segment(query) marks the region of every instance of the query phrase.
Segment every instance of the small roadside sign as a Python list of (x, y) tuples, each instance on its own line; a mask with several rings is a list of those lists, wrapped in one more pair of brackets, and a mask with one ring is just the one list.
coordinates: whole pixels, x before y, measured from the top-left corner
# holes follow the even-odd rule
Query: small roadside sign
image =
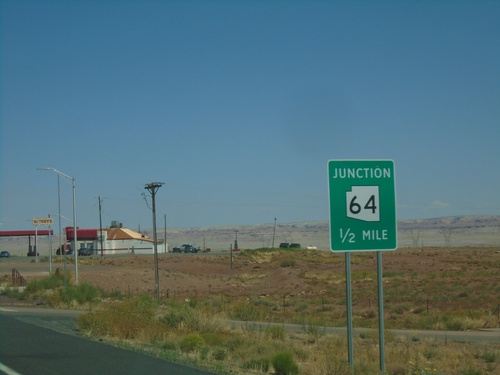
[(51, 226), (53, 223), (53, 219), (49, 217), (50, 218), (33, 218), (33, 225), (36, 226), (43, 225), (47, 226)]
[(329, 160), (328, 165), (330, 220), (330, 240), (331, 250), (335, 252), (365, 251), (376, 250), (395, 250), (397, 246), (397, 232), (394, 161), (390, 160)]

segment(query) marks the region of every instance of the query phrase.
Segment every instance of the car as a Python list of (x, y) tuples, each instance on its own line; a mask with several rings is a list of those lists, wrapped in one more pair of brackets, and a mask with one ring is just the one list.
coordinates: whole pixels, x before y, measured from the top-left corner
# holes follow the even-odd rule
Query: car
[(78, 256), (91, 256), (93, 253), (93, 249), (85, 248), (80, 248), (78, 251)]
[(280, 243), (279, 247), (282, 248), (289, 248), (290, 246), (290, 244), (288, 243), (283, 242), (281, 243)]
[(291, 243), (290, 246), (290, 248), (296, 248), (300, 249), (301, 248), (301, 244), (297, 243)]
[(10, 257), (10, 253), (7, 251), (1, 251), (0, 254), (0, 258), (8, 258)]
[(172, 251), (174, 253), (180, 253), (182, 252), (181, 248), (177, 247), (174, 247)]
[(197, 248), (191, 244), (183, 244), (181, 247), (181, 251), (185, 253), (197, 253), (199, 250), (199, 248)]

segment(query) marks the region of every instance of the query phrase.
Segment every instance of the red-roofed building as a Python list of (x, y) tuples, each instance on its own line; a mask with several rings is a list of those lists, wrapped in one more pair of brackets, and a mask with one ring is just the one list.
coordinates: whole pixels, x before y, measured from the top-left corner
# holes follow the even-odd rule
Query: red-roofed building
[[(102, 228), (102, 235), (103, 255), (126, 253), (149, 254), (154, 254), (154, 240), (132, 230), (124, 228)], [(83, 248), (92, 249), (94, 253), (101, 254), (101, 238), (99, 229), (81, 229), (77, 228), (77, 239), (79, 243), (78, 248)], [(74, 237), (74, 232), (73, 227), (66, 227), (65, 230), (67, 242), (71, 242)], [(157, 242), (157, 249), (159, 253), (168, 251), (168, 244), (164, 244), (162, 240)]]
[[(154, 240), (130, 229), (119, 227), (121, 228), (103, 228), (102, 233), (102, 255), (134, 253), (137, 254), (154, 254)], [(99, 229), (91, 229), (77, 228), (77, 249), (86, 249), (86, 254), (96, 254), (101, 255), (101, 238)], [(36, 244), (32, 246), (32, 238), (39, 237), (46, 237), (53, 234), (53, 230), (15, 230), (13, 231), (0, 231), (0, 237), (28, 237), (29, 243), (27, 256), (36, 256)], [(67, 253), (71, 250), (71, 243), (74, 238), (74, 227), (66, 227), (64, 233), (66, 238), (66, 242), (62, 246)], [(159, 253), (168, 252), (168, 245), (161, 240), (157, 244), (157, 249)], [(60, 255), (60, 249), (57, 249), (56, 255)]]

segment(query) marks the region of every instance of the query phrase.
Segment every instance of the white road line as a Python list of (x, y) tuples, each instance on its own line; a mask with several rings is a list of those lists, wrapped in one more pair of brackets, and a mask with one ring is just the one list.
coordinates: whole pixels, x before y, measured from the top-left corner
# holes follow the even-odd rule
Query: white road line
[(0, 371), (8, 375), (23, 375), (18, 372), (8, 367), (1, 363), (0, 364)]
[(17, 312), (18, 310), (11, 309), (5, 308), (0, 307), (0, 311), (7, 312)]

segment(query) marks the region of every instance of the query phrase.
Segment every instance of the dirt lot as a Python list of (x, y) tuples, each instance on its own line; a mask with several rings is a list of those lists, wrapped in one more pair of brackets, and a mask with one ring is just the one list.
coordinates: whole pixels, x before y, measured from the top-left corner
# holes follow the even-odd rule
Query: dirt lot
[[(344, 298), (345, 273), (344, 268), (344, 255), (323, 251), (303, 251), (297, 252), (278, 251), (268, 252), (247, 252), (234, 255), (232, 267), (228, 253), (210, 254), (159, 254), (159, 276), (160, 294), (171, 297), (189, 298), (220, 294), (230, 296), (261, 296), (272, 295), (309, 296), (328, 295), (335, 300)], [(387, 295), (402, 295), (398, 299), (404, 300), (405, 294), (421, 299), (427, 299), (451, 308), (479, 308), (497, 304), (500, 297), (500, 288), (497, 283), (500, 272), (500, 250), (496, 248), (430, 248), (406, 249), (383, 252), (384, 287)], [(144, 292), (153, 294), (155, 287), (154, 257), (150, 255), (126, 255), (101, 258), (79, 257), (79, 281), (93, 284), (107, 290), (134, 294)], [(354, 302), (363, 306), (371, 303), (376, 297), (376, 252), (364, 252), (351, 255)], [(13, 257), (0, 261), (0, 273), (4, 282), (10, 279), (11, 269), (15, 268), (28, 280), (48, 275), (49, 263), (45, 262), (34, 263), (33, 259), (22, 257)], [(57, 257), (52, 269), (64, 269)], [(71, 262), (66, 268), (74, 276), (74, 267)]]

